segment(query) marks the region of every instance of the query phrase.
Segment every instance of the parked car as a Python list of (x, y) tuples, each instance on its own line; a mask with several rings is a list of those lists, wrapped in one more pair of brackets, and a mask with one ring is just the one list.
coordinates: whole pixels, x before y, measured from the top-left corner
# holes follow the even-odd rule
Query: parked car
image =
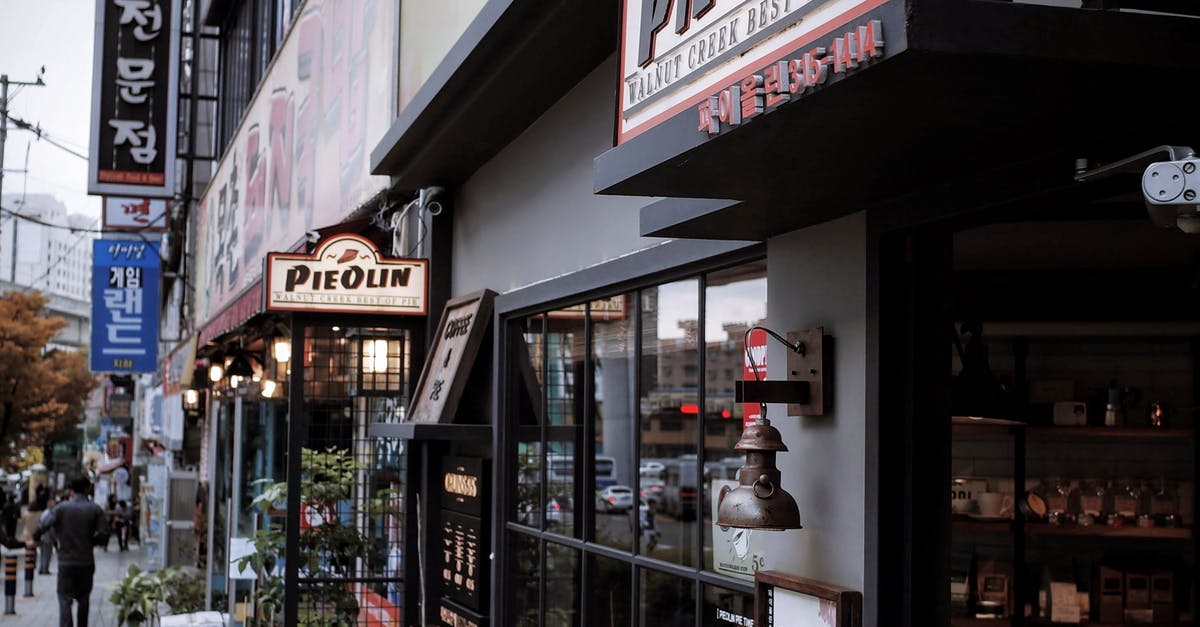
[(560, 494), (549, 499), (547, 503), (545, 512), (546, 520), (546, 527), (551, 528), (557, 525), (569, 524), (573, 516), (573, 499), (569, 496), (565, 494)]
[(663, 497), (663, 493), (665, 486), (665, 482), (659, 479), (649, 479), (643, 478), (641, 481), (639, 494), (640, 498), (644, 499), (649, 506), (653, 507), (657, 507)]
[(602, 489), (597, 492), (597, 511), (612, 512), (620, 512), (627, 511), (633, 507), (634, 501), (633, 490), (629, 486), (617, 485), (613, 485)]

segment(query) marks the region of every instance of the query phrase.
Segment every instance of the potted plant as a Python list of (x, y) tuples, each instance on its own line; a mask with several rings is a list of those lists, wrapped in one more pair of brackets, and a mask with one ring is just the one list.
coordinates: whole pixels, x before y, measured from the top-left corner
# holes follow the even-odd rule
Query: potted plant
[(144, 625), (151, 627), (158, 624), (164, 607), (171, 613), (184, 613), (202, 610), (204, 589), (201, 579), (197, 575), (185, 573), (175, 566), (154, 573), (142, 570), (135, 564), (129, 567), (126, 577), (117, 582), (108, 600), (116, 606), (118, 624), (133, 627)]
[[(389, 493), (382, 491), (355, 507), (355, 491), (363, 467), (347, 450), (334, 448), (318, 451), (302, 448), (301, 502), (308, 524), (302, 524), (299, 535), (300, 573), (301, 578), (348, 581), (354, 578), (356, 566), (376, 548), (373, 539), (361, 529), (359, 517), (375, 518), (381, 514)], [(255, 610), (246, 623), (247, 627), (263, 627), (282, 624), (284, 597), (283, 576), (277, 570), (285, 551), (286, 536), (278, 524), (257, 531), (252, 539), (256, 551), (240, 559), (237, 567), (251, 569), (258, 574), (258, 584), (253, 596)], [(300, 591), (299, 625), (303, 627), (355, 626), (359, 611), (358, 597), (350, 585), (305, 585)], [(252, 504), (265, 513), (272, 505), (286, 501), (287, 482), (268, 482), (267, 486)]]

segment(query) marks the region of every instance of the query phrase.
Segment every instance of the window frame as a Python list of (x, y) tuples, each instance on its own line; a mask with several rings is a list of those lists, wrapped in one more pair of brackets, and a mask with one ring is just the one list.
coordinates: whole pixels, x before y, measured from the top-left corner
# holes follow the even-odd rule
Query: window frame
[[(519, 477), (515, 452), (520, 441), (514, 407), (519, 375), (508, 366), (516, 354), (515, 343), (523, 341), (522, 324), (529, 316), (573, 305), (584, 305), (588, 314), (593, 301), (628, 294), (636, 295), (629, 315), (635, 326), (635, 346), (630, 348), (639, 369), (642, 352), (641, 290), (681, 280), (696, 279), (698, 294), (700, 328), (696, 380), (697, 396), (702, 407), (705, 400), (705, 338), (703, 332), (708, 273), (767, 258), (765, 243), (675, 241), (498, 297), (494, 315), (495, 333), (494, 369), (496, 373), (494, 445), (498, 461), (494, 479), (495, 509), (493, 543), (500, 553), (492, 563), (494, 587), (491, 616), (510, 617), (514, 582), (503, 576), (514, 559), (518, 537), (536, 540), (540, 564), (545, 565), (548, 542), (578, 551), (578, 616), (590, 616), (589, 593), (596, 556), (616, 560), (630, 566), (630, 612), (636, 617), (641, 606), (641, 577), (647, 569), (691, 581), (697, 622), (702, 619), (706, 586), (714, 586), (753, 595), (753, 584), (705, 569), (703, 517), (697, 515), (693, 567), (666, 562), (639, 553), (640, 535), (635, 533), (631, 550), (616, 549), (595, 541), (595, 506), (587, 497), (575, 509), (580, 532), (571, 537), (538, 526), (533, 528), (512, 520)], [(589, 460), (595, 456), (595, 415), (588, 402), (580, 419), (583, 446), (577, 447), (576, 455)], [(634, 449), (625, 476), (638, 478), (643, 428), (630, 428), (629, 444)], [(577, 493), (595, 481), (592, 463), (577, 464)], [(695, 431), (697, 455), (703, 457), (705, 432), (703, 417), (699, 415)], [(588, 359), (580, 389), (584, 395), (591, 394), (593, 366)], [(546, 609), (545, 569), (543, 565), (539, 571), (539, 610)], [(588, 352), (593, 344), (591, 315), (585, 317), (584, 336)], [(703, 480), (704, 464), (695, 464), (697, 486)], [(545, 491), (546, 469), (541, 468), (541, 490)], [(630, 407), (636, 420), (643, 422), (637, 407)], [(638, 390), (633, 402), (637, 403), (644, 391)], [(546, 342), (545, 326), (539, 340)], [(547, 441), (543, 424), (542, 442)]]

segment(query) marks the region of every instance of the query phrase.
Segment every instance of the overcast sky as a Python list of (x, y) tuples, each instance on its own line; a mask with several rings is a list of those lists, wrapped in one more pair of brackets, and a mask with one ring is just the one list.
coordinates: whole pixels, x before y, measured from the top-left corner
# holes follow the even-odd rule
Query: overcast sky
[[(7, 74), (11, 81), (34, 81), (41, 66), (45, 66), (44, 87), (9, 87), (10, 114), (41, 127), (50, 138), (84, 155), (88, 153), (91, 101), (95, 2), (91, 0), (0, 0), (0, 74)], [(33, 133), (18, 129), (10, 120), (5, 148), (3, 194), (46, 193), (54, 195), (65, 204), (69, 213), (82, 213), (99, 219), (101, 198), (86, 195), (87, 161), (36, 138)], [(27, 168), (27, 174), (12, 172)]]

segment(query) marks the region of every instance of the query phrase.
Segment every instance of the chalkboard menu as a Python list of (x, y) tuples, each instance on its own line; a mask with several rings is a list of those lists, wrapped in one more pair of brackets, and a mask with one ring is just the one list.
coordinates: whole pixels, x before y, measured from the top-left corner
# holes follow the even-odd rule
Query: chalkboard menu
[[(476, 620), (482, 599), (486, 599), (484, 588), (490, 568), (488, 560), (487, 535), (489, 531), (483, 516), (490, 508), (484, 505), (486, 480), (483, 458), (445, 457), (441, 465), (441, 520), (438, 550), (441, 563), (440, 572), (443, 622), (452, 625), (479, 624)], [(465, 624), (456, 618), (449, 622), (444, 619), (451, 614), (470, 621)]]

